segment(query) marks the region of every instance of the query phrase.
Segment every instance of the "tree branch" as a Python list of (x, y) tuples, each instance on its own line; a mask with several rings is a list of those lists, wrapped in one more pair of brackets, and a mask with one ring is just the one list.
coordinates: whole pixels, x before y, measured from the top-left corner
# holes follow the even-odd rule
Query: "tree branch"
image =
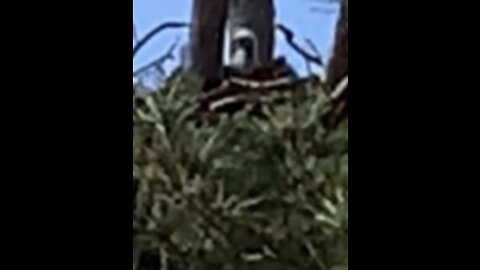
[(314, 53), (315, 53), (316, 57), (321, 58), (320, 53), (318, 49), (312, 41), (311, 39), (306, 38), (305, 41), (306, 43)]
[(294, 41), (294, 32), (285, 26), (281, 24), (277, 24), (277, 28), (283, 33), (287, 42), (294, 50), (308, 61), (316, 64), (321, 67), (325, 66), (324, 65), (323, 61), (319, 55), (313, 55), (307, 52), (300, 46)]
[[(305, 41), (308, 46), (313, 53), (314, 53), (317, 58), (321, 59), (321, 55), (317, 48), (314, 44), (310, 39), (306, 38)], [(305, 59), (307, 67), (307, 70), (310, 75), (312, 74), (311, 66), (309, 61), (306, 59)]]
[(189, 23), (177, 22), (168, 22), (161, 24), (153, 29), (149, 32), (141, 39), (135, 45), (133, 49), (133, 57), (145, 46), (147, 42), (155, 36), (155, 35), (168, 28), (178, 28), (189, 27), (190, 25)]
[(162, 64), (166, 62), (168, 60), (173, 60), (174, 58), (173, 51), (175, 50), (178, 45), (178, 38), (177, 41), (173, 43), (165, 53), (158, 58), (154, 60), (148, 64), (140, 68), (133, 72), (133, 76), (135, 77), (140, 75), (140, 74), (153, 67), (156, 67), (159, 71), (159, 72), (163, 74), (164, 72), (162, 66)]

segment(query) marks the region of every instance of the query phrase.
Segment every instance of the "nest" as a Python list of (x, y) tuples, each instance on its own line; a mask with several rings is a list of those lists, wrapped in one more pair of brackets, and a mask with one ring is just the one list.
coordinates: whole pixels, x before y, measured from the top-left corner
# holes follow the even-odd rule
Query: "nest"
[(237, 70), (226, 67), (224, 70), (224, 75), (223, 79), (215, 83), (207, 82), (204, 88), (204, 94), (199, 97), (199, 106), (197, 112), (203, 114), (208, 114), (222, 112), (226, 112), (233, 113), (242, 109), (248, 104), (258, 104), (267, 100), (270, 102), (278, 102), (284, 99), (284, 94), (290, 92), (300, 89), (305, 89), (304, 85), (311, 84), (316, 84), (320, 83), (320, 78), (313, 76), (299, 78), (282, 57), (274, 61), (272, 65), (249, 70)]

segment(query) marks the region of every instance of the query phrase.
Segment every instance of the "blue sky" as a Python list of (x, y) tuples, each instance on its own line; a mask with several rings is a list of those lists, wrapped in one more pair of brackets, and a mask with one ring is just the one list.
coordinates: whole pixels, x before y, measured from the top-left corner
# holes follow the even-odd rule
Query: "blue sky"
[[(296, 34), (296, 40), (303, 45), (306, 37), (313, 42), (325, 60), (328, 58), (331, 46), (335, 22), (337, 14), (337, 10), (336, 6), (327, 4), (313, 0), (275, 0), (277, 16), (276, 21), (285, 25), (292, 29)], [(152, 28), (165, 21), (177, 21), (190, 22), (191, 8), (193, 0), (133, 0), (133, 7), (134, 12), (133, 16), (137, 31), (138, 36), (141, 37)], [(159, 34), (144, 47), (135, 58), (134, 65), (134, 69), (140, 67), (158, 57), (166, 51), (168, 47), (178, 39), (182, 45), (187, 39), (187, 30), (169, 29)], [(277, 33), (276, 51), (276, 55), (284, 55), (287, 59), (297, 70), (300, 74), (304, 74), (306, 71), (304, 60), (298, 55), (285, 43), (281, 34)], [(177, 61), (167, 63), (165, 67), (168, 71), (177, 64)], [(317, 8), (319, 7), (333, 12), (314, 12), (311, 8)], [(178, 51), (176, 55), (178, 61)]]

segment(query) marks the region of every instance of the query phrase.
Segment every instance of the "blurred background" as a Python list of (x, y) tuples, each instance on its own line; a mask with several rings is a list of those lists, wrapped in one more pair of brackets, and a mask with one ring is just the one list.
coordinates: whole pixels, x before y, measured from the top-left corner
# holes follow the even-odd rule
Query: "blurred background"
[[(295, 37), (299, 44), (308, 49), (307, 39), (311, 41), (325, 61), (329, 59), (331, 52), (336, 20), (337, 20), (339, 6), (337, 0), (275, 0), (276, 22), (286, 25), (295, 33)], [(135, 34), (139, 39), (149, 31), (160, 24), (167, 21), (184, 22), (189, 22), (191, 17), (193, 0), (133, 0), (133, 13)], [(185, 44), (188, 39), (188, 29), (169, 29), (157, 35), (136, 55), (133, 65), (134, 71), (143, 67), (166, 52), (173, 43)], [(283, 55), (300, 75), (305, 75), (307, 71), (305, 60), (288, 45), (282, 35), (276, 31), (275, 56)], [(144, 73), (142, 77), (145, 87), (157, 88), (158, 81), (154, 70), (150, 70), (149, 76)], [(178, 46), (174, 53), (175, 59), (164, 62), (162, 66), (167, 74), (179, 64), (179, 51)], [(315, 71), (323, 75), (324, 69), (316, 68)], [(135, 36), (133, 41), (135, 45)]]

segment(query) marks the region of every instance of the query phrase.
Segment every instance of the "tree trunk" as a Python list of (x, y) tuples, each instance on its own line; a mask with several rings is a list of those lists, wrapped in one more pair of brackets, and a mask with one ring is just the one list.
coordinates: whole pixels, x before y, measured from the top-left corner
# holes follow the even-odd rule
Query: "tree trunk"
[(334, 40), (333, 51), (332, 56), (328, 64), (326, 73), (327, 85), (332, 89), (346, 76), (348, 75), (348, 0), (343, 0), (341, 3), (338, 21), (337, 22), (335, 35)]
[[(329, 91), (333, 91), (342, 81), (348, 74), (348, 0), (342, 0), (334, 38), (333, 52), (326, 71), (326, 83)], [(347, 87), (335, 101), (331, 111), (326, 115), (324, 124), (330, 126), (334, 126), (340, 123), (345, 119), (348, 118), (348, 84)]]
[(189, 48), (192, 52), (189, 56), (191, 61), (189, 64), (192, 71), (201, 77), (207, 79), (215, 79), (220, 78), (223, 64), (222, 58), (223, 54), (223, 47), (224, 33), (227, 11), (227, 0), (194, 0), (192, 12), (190, 36)]
[(275, 12), (273, 0), (230, 0), (228, 12), (228, 26), (229, 36), (231, 37), (233, 32), (240, 27), (245, 27), (250, 28), (257, 38), (258, 44), (258, 61), (261, 66), (267, 65), (272, 61), (274, 52), (274, 28)]

